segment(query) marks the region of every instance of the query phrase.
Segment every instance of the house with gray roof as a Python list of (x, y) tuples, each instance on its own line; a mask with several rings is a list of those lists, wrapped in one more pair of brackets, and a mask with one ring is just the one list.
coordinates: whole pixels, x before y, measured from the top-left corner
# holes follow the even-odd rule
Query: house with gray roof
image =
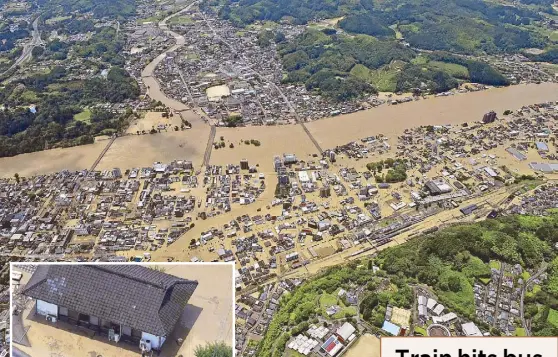
[(23, 290), (23, 294), (36, 300), (35, 313), (54, 323), (59, 320), (94, 330), (98, 335), (107, 336), (110, 341), (124, 341), (135, 344), (148, 344), (152, 350), (160, 350), (164, 342), (168, 338), (181, 317), (188, 302), (199, 282), (180, 278), (139, 265), (82, 265), (39, 265)]

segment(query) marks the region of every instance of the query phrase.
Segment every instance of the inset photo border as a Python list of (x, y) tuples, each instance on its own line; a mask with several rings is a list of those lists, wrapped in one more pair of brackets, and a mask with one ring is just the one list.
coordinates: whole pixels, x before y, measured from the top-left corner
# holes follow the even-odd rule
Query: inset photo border
[(140, 356), (183, 357), (195, 356), (201, 350), (226, 351), (224, 355), (232, 356), (235, 336), (234, 319), (234, 263), (184, 263), (180, 262), (160, 263), (78, 263), (10, 262), (10, 351), (12, 356), (53, 357), (79, 356), (102, 357), (136, 357)]

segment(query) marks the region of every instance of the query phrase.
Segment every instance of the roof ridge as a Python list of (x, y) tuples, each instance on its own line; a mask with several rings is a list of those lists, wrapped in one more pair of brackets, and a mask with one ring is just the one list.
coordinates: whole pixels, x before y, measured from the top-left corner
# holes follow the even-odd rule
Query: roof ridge
[[(132, 280), (154, 286), (154, 287), (159, 288), (164, 290), (168, 289), (169, 286), (161, 283), (157, 283), (144, 279), (136, 277), (126, 273), (114, 270), (104, 268), (104, 265), (98, 265), (88, 264), (84, 266), (89, 265), (94, 268), (105, 272), (123, 277)], [(145, 269), (150, 269), (140, 265), (136, 266)], [(181, 279), (176, 277), (160, 272), (158, 272), (173, 277), (176, 279)], [(117, 265), (119, 264), (114, 264)]]
[[(50, 270), (50, 265), (41, 265), (43, 266), (38, 266), (36, 270), (32, 273), (30, 278), (26, 284), (23, 288), (21, 292), (23, 294), (30, 290), (31, 289), (37, 286), (41, 283), (46, 279), (48, 275), (48, 271)], [(35, 276), (35, 273), (39, 270), (45, 270), (44, 276), (40, 276), (40, 278), (37, 274), (37, 281), (33, 282), (32, 281), (33, 276)], [(43, 273), (42, 271), (40, 272)]]

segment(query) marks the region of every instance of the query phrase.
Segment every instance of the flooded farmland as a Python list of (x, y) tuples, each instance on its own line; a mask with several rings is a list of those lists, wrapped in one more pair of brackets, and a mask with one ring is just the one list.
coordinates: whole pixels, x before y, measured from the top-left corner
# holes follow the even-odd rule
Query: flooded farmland
[[(558, 83), (520, 85), (446, 97), (440, 97), (392, 106), (381, 106), (373, 109), (311, 122), (306, 124), (309, 130), (323, 149), (330, 148), (368, 136), (382, 133), (389, 136), (398, 135), (406, 128), (415, 126), (470, 122), (481, 119), (484, 113), (493, 110), (500, 114), (507, 109), (517, 109), (524, 105), (558, 99)], [(212, 151), (210, 163), (217, 164), (237, 163), (244, 157), (254, 164), (260, 163), (262, 171), (271, 172), (273, 155), (290, 152), (305, 160), (318, 151), (299, 125), (265, 127), (261, 126), (236, 128), (217, 128), (216, 142), (223, 136), (227, 147)], [(128, 168), (151, 164), (155, 161), (167, 162), (176, 159), (191, 159), (198, 168), (202, 163), (210, 130), (207, 124), (198, 123), (190, 130), (149, 135), (134, 135), (117, 138), (100, 163), (97, 169), (106, 169), (115, 167)], [(0, 177), (11, 177), (17, 172), (23, 177), (66, 169), (71, 170), (88, 169), (106, 146), (106, 140), (90, 145), (25, 154), (9, 158), (0, 158)], [(261, 146), (240, 144), (241, 140), (259, 139)], [(188, 116), (196, 116), (191, 111), (187, 111)], [(230, 143), (234, 145), (234, 149), (229, 148)]]
[(147, 166), (151, 166), (155, 161), (168, 162), (179, 159), (186, 159), (191, 160), (196, 167), (201, 167), (206, 146), (209, 135), (209, 126), (198, 126), (188, 130), (175, 132), (170, 130), (168, 133), (125, 136), (117, 139), (104, 156), (97, 167), (100, 170), (111, 169), (116, 167), (123, 168), (127, 168)]
[[(292, 153), (296, 155), (299, 160), (309, 160), (309, 155), (318, 154), (317, 150), (304, 132), (300, 125), (289, 125), (287, 126), (279, 126), (273, 127), (259, 126), (236, 128), (217, 128), (216, 141), (220, 140), (221, 135), (225, 140), (225, 148), (212, 151), (210, 163), (217, 165), (225, 165), (231, 163), (238, 164), (240, 159), (247, 159), (250, 165), (260, 164), (259, 171), (268, 172), (273, 172), (273, 156), (285, 153)], [(249, 140), (254, 139), (260, 141), (261, 146), (257, 147), (253, 145), (241, 144), (241, 140)], [(233, 149), (229, 148), (230, 142), (234, 145)]]
[(70, 170), (89, 169), (107, 144), (107, 140), (102, 140), (92, 144), (75, 147), (54, 149), (38, 152), (23, 154), (12, 157), (8, 157), (0, 158), (0, 178), (5, 178), (12, 177), (16, 173), (23, 177), (60, 171), (67, 169)]

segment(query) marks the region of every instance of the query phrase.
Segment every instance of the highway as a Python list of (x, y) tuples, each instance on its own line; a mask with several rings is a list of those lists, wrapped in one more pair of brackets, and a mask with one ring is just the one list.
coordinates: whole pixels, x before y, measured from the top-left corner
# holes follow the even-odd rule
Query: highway
[(32, 34), (32, 38), (29, 43), (25, 44), (23, 48), (23, 51), (19, 58), (15, 61), (13, 65), (4, 72), (5, 73), (22, 64), (27, 61), (31, 58), (33, 48), (39, 46), (43, 46), (45, 42), (41, 39), (40, 32), (38, 26), (39, 16), (32, 22), (33, 29)]

